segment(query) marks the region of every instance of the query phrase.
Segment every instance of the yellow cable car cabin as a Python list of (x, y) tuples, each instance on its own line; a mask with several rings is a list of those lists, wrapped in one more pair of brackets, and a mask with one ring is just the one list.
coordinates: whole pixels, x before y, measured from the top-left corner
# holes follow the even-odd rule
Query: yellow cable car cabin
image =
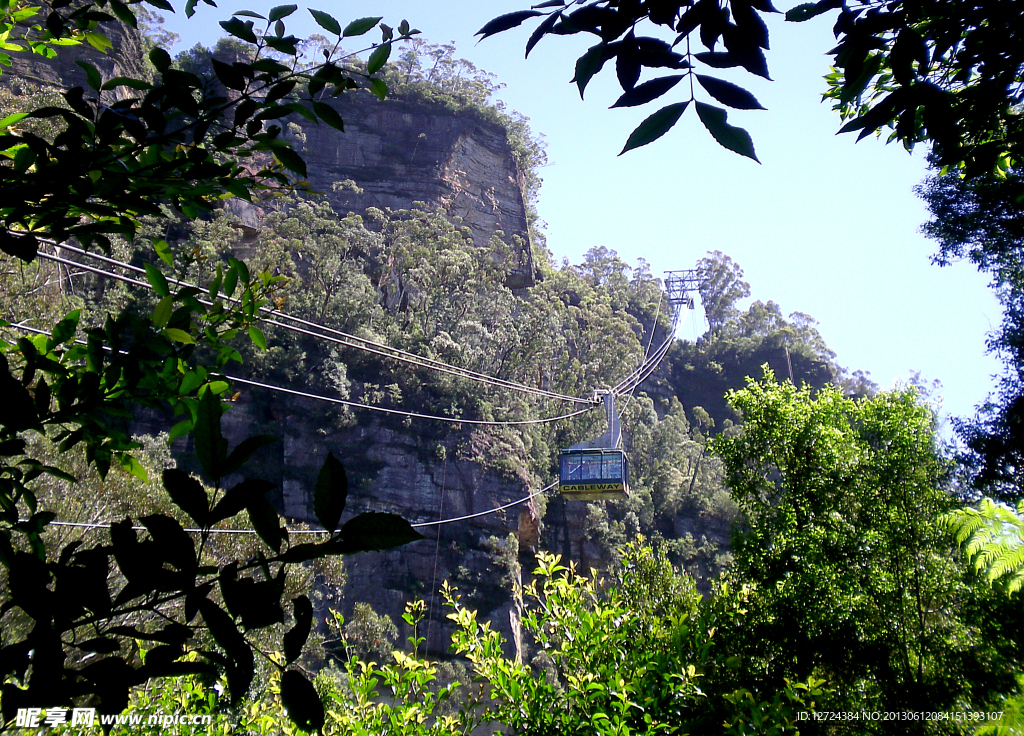
[(628, 497), (628, 463), (624, 452), (619, 449), (596, 448), (590, 449), (578, 449), (574, 448), (560, 451), (559, 491), (566, 500), (575, 500), (588, 501), (624, 499)]

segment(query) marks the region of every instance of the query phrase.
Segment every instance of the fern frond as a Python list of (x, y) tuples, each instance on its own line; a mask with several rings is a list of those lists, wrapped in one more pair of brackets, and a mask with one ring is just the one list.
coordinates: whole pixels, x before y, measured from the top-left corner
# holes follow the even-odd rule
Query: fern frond
[(1004, 578), (1010, 595), (1024, 588), (1024, 499), (1018, 505), (1016, 511), (1005, 505), (984, 497), (977, 509), (969, 508), (960, 509), (945, 515), (939, 522), (952, 531), (965, 556), (979, 573), (983, 573), (989, 584)]

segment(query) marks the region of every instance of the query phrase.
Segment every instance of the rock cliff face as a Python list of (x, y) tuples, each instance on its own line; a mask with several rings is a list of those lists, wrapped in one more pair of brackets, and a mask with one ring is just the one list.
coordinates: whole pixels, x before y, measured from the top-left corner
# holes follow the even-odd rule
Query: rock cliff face
[(149, 72), (144, 57), (144, 44), (138, 33), (126, 27), (107, 25), (103, 30), (113, 45), (112, 53), (104, 54), (85, 44), (74, 48), (74, 53), (60, 53), (51, 60), (37, 54), (15, 53), (11, 55), (12, 66), (3, 69), (0, 84), (9, 85), (16, 84), (19, 80), (38, 85), (65, 87), (87, 87), (86, 71), (75, 62), (83, 61), (95, 66), (104, 80), (118, 76), (147, 78)]
[[(260, 430), (279, 436), (280, 442), (263, 450), (250, 473), (278, 484), (278, 505), (289, 519), (315, 524), (311, 495), (317, 473), (329, 451), (344, 462), (351, 484), (344, 520), (357, 513), (375, 511), (397, 513), (415, 524), (476, 514), (526, 496), (530, 491), (523, 482), (504, 477), (476, 462), (437, 449), (454, 447), (465, 434), (460, 432), (432, 436), (367, 416), (355, 427), (332, 428), (321, 405), (305, 400), (281, 400), (278, 395), (243, 393), (240, 401), (225, 415), (223, 430), (233, 444)], [(517, 611), (510, 598), (508, 561), (516, 560), (506, 541), (511, 533), (527, 556), (539, 540), (540, 525), (536, 506), (530, 503), (449, 524), (420, 527), (425, 539), (388, 552), (361, 554), (346, 558), (347, 584), (341, 610), (347, 617), (355, 601), (364, 601), (399, 622), (405, 603), (420, 596), (433, 608), (421, 634), (428, 636), (427, 648), (434, 656), (445, 656), (452, 633), (436, 591), (445, 579), (459, 588), (466, 604), (480, 609), (482, 618), (494, 621), (511, 643), (518, 625)], [(187, 447), (181, 461), (189, 465)]]
[[(533, 285), (534, 269), (529, 238), (523, 177), (515, 161), (503, 128), (472, 113), (455, 114), (437, 105), (430, 106), (400, 98), (383, 102), (368, 94), (359, 92), (346, 95), (335, 105), (345, 121), (344, 134), (325, 125), (303, 124), (303, 153), (309, 164), (310, 180), (316, 189), (325, 192), (338, 210), (362, 212), (371, 207), (407, 210), (419, 201), (457, 216), (470, 228), (477, 246), (485, 247), (493, 234), (500, 231), (506, 241), (518, 240), (519, 262), (513, 266), (510, 288), (521, 288)], [(353, 181), (360, 191), (335, 185), (346, 180)]]
[[(512, 246), (517, 262), (510, 264), (507, 286), (514, 289), (527, 288), (536, 283), (524, 192), (525, 180), (515, 160), (504, 129), (472, 112), (455, 113), (437, 104), (426, 104), (412, 99), (390, 98), (385, 101), (359, 90), (332, 102), (345, 122), (345, 132), (301, 120), (300, 131), (292, 138), (308, 164), (309, 180), (314, 190), (324, 194), (339, 213), (362, 212), (372, 208), (399, 210), (420, 207), (440, 210), (460, 219), (471, 230), (476, 246), (485, 248), (495, 233)], [(229, 206), (249, 232), (257, 232), (264, 212), (259, 208), (234, 199)]]

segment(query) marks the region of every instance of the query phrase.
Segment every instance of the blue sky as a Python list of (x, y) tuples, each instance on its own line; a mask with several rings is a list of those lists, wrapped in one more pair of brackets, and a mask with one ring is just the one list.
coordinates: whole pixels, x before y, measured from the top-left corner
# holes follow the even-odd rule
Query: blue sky
[[(553, 254), (578, 262), (589, 247), (606, 245), (631, 264), (643, 257), (657, 276), (666, 270), (689, 268), (709, 250), (723, 250), (741, 265), (757, 299), (778, 301), (784, 313), (799, 311), (811, 314), (842, 365), (867, 371), (884, 388), (913, 371), (942, 382), (945, 412), (964, 416), (989, 393), (999, 363), (983, 353), (986, 333), (998, 325), (1001, 312), (984, 279), (967, 263), (939, 269), (928, 261), (936, 246), (917, 232), (928, 214), (912, 189), (927, 175), (923, 149), (911, 156), (899, 146), (868, 138), (856, 145), (854, 135), (837, 136), (839, 118), (820, 100), (832, 45), (831, 16), (791, 25), (776, 16), (769, 21), (772, 49), (768, 54), (772, 83), (742, 73), (721, 75), (751, 90), (768, 111), (731, 111), (729, 121), (751, 132), (761, 165), (718, 147), (690, 109), (672, 132), (647, 147), (617, 156), (630, 131), (657, 107), (608, 110), (619, 93), (613, 74), (602, 74), (591, 83), (584, 102), (570, 83), (575, 59), (590, 44), (582, 37), (547, 38), (523, 59), (529, 25), (477, 43), (472, 35), (492, 17), (528, 6), (517, 2), (387, 0), (373, 3), (336, 2), (311, 5), (345, 22), (355, 18), (379, 14), (392, 26), (405, 17), (432, 42), (456, 42), (460, 56), (493, 73), (507, 86), (498, 96), (530, 119), (534, 131), (545, 135), (549, 153), (539, 207)], [(200, 42), (211, 45), (221, 34), (216, 22), (243, 8), (264, 12), (277, 2), (219, 2), (219, 9), (200, 5), (194, 18), (169, 17), (167, 27), (183, 36), (179, 49)], [(308, 14), (301, 10), (289, 19), (289, 32), (301, 36), (320, 31)], [(701, 331), (698, 319), (680, 328), (680, 336), (692, 338)]]

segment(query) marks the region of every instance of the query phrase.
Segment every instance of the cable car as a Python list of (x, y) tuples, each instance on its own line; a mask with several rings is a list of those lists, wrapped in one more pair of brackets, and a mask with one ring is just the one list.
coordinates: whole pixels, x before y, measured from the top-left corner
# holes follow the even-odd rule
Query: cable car
[(598, 500), (614, 500), (628, 498), (628, 463), (625, 454), (619, 447), (621, 440), (621, 429), (612, 391), (602, 396), (608, 420), (608, 431), (596, 440), (587, 441), (561, 451), (559, 461), (559, 491), (566, 500), (593, 501)]
[(559, 491), (568, 500), (581, 500), (586, 501), (623, 499), (628, 497), (628, 462), (622, 449), (567, 449), (560, 452)]

